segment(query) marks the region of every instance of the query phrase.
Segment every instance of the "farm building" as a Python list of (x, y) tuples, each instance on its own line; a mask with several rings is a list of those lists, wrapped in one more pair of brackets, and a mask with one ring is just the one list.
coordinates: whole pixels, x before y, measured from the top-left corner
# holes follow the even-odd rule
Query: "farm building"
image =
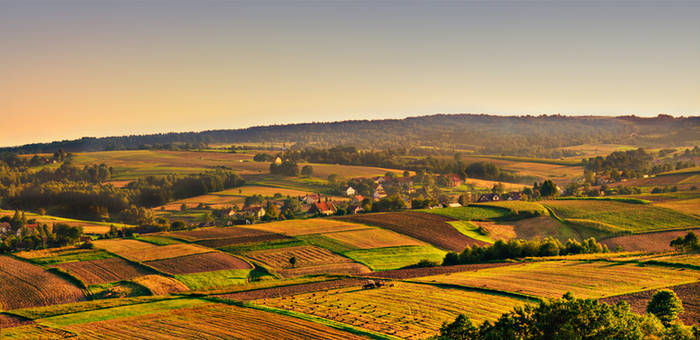
[(344, 194), (349, 197), (351, 197), (355, 195), (356, 194), (356, 190), (353, 188), (349, 186), (346, 190), (345, 188)]
[(486, 202), (499, 201), (501, 200), (498, 194), (492, 193), (488, 193), (490, 194), (482, 194), (478, 200), (478, 202)]
[(452, 187), (456, 187), (461, 185), (462, 184), (462, 180), (458, 175), (454, 174), (450, 174), (445, 176), (448, 186)]
[(348, 208), (347, 212), (350, 214), (356, 214), (365, 210), (359, 205), (355, 204), (352, 205), (348, 206)]
[(246, 214), (250, 214), (256, 218), (262, 218), (265, 214), (266, 213), (265, 209), (261, 206), (252, 206), (250, 207), (244, 208), (243, 211)]
[(462, 207), (463, 206), (459, 203), (449, 203), (447, 206), (447, 207), (454, 208), (458, 207)]
[(0, 222), (0, 234), (4, 234), (9, 232), (10, 230), (11, 232), (11, 225), (7, 222)]
[(321, 195), (319, 194), (308, 194), (301, 199), (302, 202), (306, 204), (313, 204), (321, 201)]
[(330, 201), (326, 201), (328, 202), (317, 202), (313, 204), (310, 211), (313, 213), (317, 213), (323, 215), (332, 215), (336, 213), (337, 209), (336, 205), (332, 202)]
[(507, 194), (507, 200), (511, 201), (520, 200), (522, 199), (522, 193), (520, 192), (511, 192)]
[(275, 158), (273, 162), (274, 164), (279, 166), (280, 165), (284, 162), (282, 160), (279, 156)]
[(380, 184), (375, 190), (374, 195), (373, 193), (373, 198), (376, 200), (383, 199), (381, 198), (387, 197), (387, 195), (382, 185)]

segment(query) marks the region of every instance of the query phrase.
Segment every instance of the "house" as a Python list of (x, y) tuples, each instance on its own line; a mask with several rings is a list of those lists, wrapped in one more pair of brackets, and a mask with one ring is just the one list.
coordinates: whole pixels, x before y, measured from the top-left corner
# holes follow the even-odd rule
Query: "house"
[(445, 176), (448, 186), (453, 187), (457, 187), (461, 185), (462, 185), (462, 180), (458, 175), (454, 174), (450, 174)]
[(521, 200), (522, 198), (522, 193), (520, 192), (511, 192), (507, 194), (507, 200), (512, 201)]
[(282, 164), (283, 163), (282, 159), (278, 156), (274, 159), (273, 163), (278, 166)]
[(350, 205), (348, 208), (347, 212), (350, 214), (356, 214), (365, 210), (358, 204), (354, 204), (356, 205)]
[(500, 201), (500, 198), (498, 194), (492, 193), (488, 193), (490, 194), (482, 194), (478, 200), (477, 202), (483, 202)]
[(379, 176), (375, 178), (374, 181), (375, 184), (381, 184), (386, 182), (387, 180), (388, 179), (384, 176)]
[(306, 204), (313, 204), (321, 201), (321, 195), (319, 194), (308, 194), (301, 199), (302, 202)]
[(19, 228), (16, 232), (16, 237), (20, 237), (22, 236), (22, 232), (23, 230), (34, 231), (39, 227), (39, 224), (25, 224), (23, 228)]
[(351, 202), (362, 202), (365, 198), (364, 196), (360, 195), (356, 195), (352, 198)]
[(327, 215), (332, 215), (336, 213), (337, 209), (336, 205), (331, 201), (328, 201), (324, 202), (317, 202), (313, 204), (310, 211), (314, 213), (318, 213), (319, 214), (329, 216)]
[(356, 194), (356, 190), (353, 188), (349, 186), (344, 192), (346, 196), (351, 197), (355, 195)]
[(221, 211), (221, 217), (225, 218), (226, 217), (233, 217), (236, 213), (237, 212), (233, 209), (225, 209)]
[(451, 208), (461, 207), (463, 206), (459, 203), (449, 203), (447, 206)]
[(7, 233), (11, 231), (11, 227), (10, 223), (6, 222), (0, 222), (0, 234), (4, 234)]
[(251, 206), (243, 209), (244, 214), (250, 214), (256, 218), (262, 218), (265, 214), (266, 213), (265, 209), (261, 206)]
[(378, 200), (388, 196), (387, 195), (382, 185), (381, 184), (377, 186), (373, 195), (373, 199)]

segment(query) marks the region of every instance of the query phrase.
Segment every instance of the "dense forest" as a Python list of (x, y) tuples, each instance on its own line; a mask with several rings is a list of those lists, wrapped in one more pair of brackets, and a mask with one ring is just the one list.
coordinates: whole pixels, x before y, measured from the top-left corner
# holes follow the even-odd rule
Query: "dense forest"
[(441, 114), (432, 116), (412, 117), (404, 119), (368, 120), (264, 126), (239, 129), (97, 138), (87, 137), (80, 139), (2, 148), (0, 152), (7, 151), (22, 153), (52, 153), (60, 149), (71, 152), (157, 148), (193, 147), (198, 148), (215, 143), (284, 143), (288, 146), (294, 145), (326, 148), (338, 145), (352, 145), (362, 149), (388, 149), (408, 145), (449, 150), (466, 150), (481, 153), (555, 158), (567, 155), (566, 147), (590, 143), (631, 144), (641, 146), (676, 146), (694, 144), (698, 141), (700, 117), (674, 118), (663, 114), (653, 118), (642, 118), (633, 116), (615, 117), (569, 117), (560, 115), (524, 116), (501, 116), (462, 114), (448, 115)]

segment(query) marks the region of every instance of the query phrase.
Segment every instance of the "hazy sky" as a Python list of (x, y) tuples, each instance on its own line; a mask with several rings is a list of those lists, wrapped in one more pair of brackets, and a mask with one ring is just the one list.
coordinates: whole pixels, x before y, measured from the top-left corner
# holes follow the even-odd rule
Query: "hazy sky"
[(591, 2), (556, 1), (538, 2), (332, 1), (320, 2), (204, 1), (0, 0), (0, 146), (92, 136), (231, 128), (278, 123), (397, 117), (438, 113), (540, 114), (545, 113), (581, 114), (696, 115), (700, 113), (700, 1), (686, 2)]

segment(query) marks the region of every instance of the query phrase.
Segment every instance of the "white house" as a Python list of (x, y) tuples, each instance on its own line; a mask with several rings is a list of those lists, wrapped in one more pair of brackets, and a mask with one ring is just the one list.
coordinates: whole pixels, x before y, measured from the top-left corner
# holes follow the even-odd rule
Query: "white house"
[(356, 190), (354, 188), (350, 187), (349, 187), (344, 191), (345, 195), (351, 197), (355, 195), (356, 194)]

